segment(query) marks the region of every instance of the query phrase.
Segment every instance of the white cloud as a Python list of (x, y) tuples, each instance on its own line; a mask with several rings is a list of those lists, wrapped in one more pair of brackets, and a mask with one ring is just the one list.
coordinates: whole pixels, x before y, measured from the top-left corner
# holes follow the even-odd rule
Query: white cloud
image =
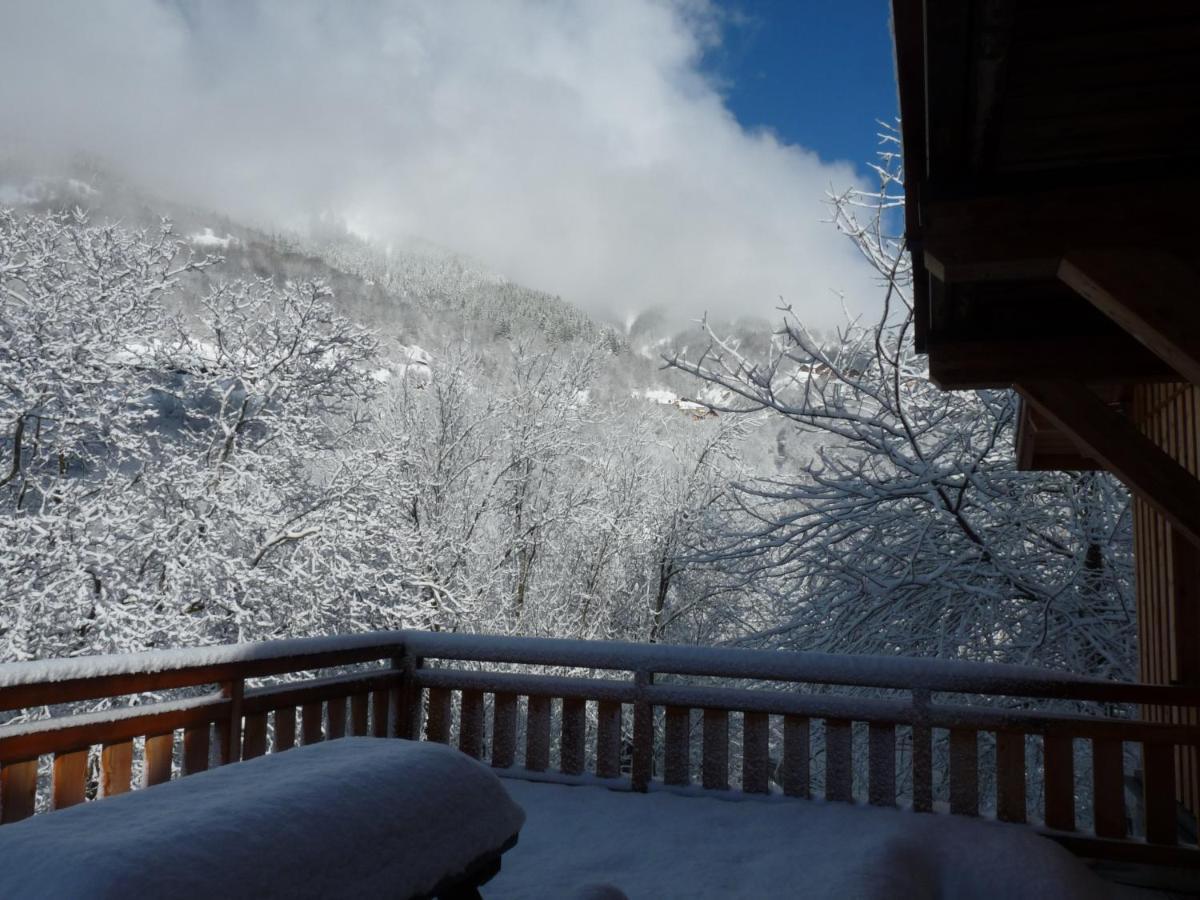
[(0, 35), (0, 117), (15, 136), (115, 158), (154, 189), (260, 220), (302, 221), (315, 211), (333, 211), (384, 240), (420, 237), (469, 254), (516, 280), (616, 315), (658, 304), (693, 317), (703, 312), (771, 314), (781, 295), (821, 326), (841, 318), (832, 291), (846, 291), (852, 308), (873, 305), (877, 292), (846, 241), (825, 223), (824, 191), (855, 182), (854, 169), (740, 127), (697, 68), (704, 44), (717, 33), (714, 15), (701, 0), (673, 4), (654, 0), (350, 2), (164, 2), (156, 0), (4, 2)]

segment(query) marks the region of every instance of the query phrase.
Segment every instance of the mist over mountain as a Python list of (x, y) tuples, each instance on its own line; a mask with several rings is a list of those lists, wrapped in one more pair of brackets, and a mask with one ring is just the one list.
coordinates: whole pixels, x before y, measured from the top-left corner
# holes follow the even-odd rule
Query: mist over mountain
[(598, 319), (622, 321), (650, 309), (665, 309), (679, 324), (702, 316), (771, 315), (781, 298), (803, 310), (806, 321), (825, 328), (839, 323), (838, 293), (856, 310), (874, 308), (878, 291), (852, 247), (828, 227), (827, 194), (863, 186), (854, 167), (739, 125), (701, 66), (704, 53), (722, 39), (723, 13), (714, 4), (630, 1), (557, 5), (552, 11), (539, 3), (482, 4), (457, 0), (435, 3), (200, 3), (129, 0), (119, 3), (30, 3), (7, 7), (0, 37), (0, 85), (0, 112), (19, 151), (46, 160), (84, 152), (155, 193), (223, 211), (243, 222), (298, 231), (325, 215), (387, 248), (424, 241), (478, 261), (485, 270), (571, 301)]

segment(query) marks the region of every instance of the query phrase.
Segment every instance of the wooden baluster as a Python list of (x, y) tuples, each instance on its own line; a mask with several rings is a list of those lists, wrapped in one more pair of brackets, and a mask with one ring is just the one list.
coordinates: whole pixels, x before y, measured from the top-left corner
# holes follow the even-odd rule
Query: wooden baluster
[(784, 795), (808, 799), (810, 795), (810, 722), (807, 717), (788, 715), (784, 717), (784, 746), (781, 778)]
[(952, 814), (971, 816), (978, 816), (978, 744), (976, 731), (969, 729), (951, 729), (949, 737), (950, 767), (950, 809)]
[(529, 696), (527, 710), (525, 767), (528, 771), (541, 772), (548, 770), (549, 765), (551, 715), (550, 698), (539, 696)]
[(229, 716), (216, 722), (218, 739), (217, 748), (219, 765), (241, 760), (242, 721), (243, 715), (242, 710), (244, 695), (244, 679), (236, 679), (221, 685), (221, 695), (230, 700)]
[(89, 750), (82, 750), (56, 753), (54, 757), (53, 770), (52, 809), (62, 809), (84, 802), (86, 791), (87, 770)]
[(690, 782), (690, 750), (691, 712), (689, 708), (670, 706), (665, 709), (664, 746), (664, 780), (666, 784), (676, 786), (687, 786)]
[(767, 713), (755, 712), (745, 712), (743, 716), (743, 748), (742, 789), (744, 793), (769, 793), (769, 719)]
[(207, 770), (209, 766), (210, 746), (210, 725), (184, 728), (183, 763), (182, 772), (184, 776)]
[(1174, 746), (1167, 744), (1143, 743), (1143, 761), (1146, 841), (1150, 843), (1172, 845), (1178, 843), (1178, 826), (1176, 802), (1176, 779)]
[(1043, 740), (1045, 813), (1045, 824), (1047, 828), (1063, 831), (1075, 831), (1074, 767), (1073, 740), (1068, 737), (1045, 735)]
[(367, 736), (369, 725), (368, 718), (368, 706), (369, 698), (367, 693), (359, 693), (352, 696), (350, 700), (350, 733), (354, 736)]
[(598, 706), (598, 720), (596, 754), (596, 775), (600, 778), (616, 778), (620, 776), (621, 726), (622, 704), (612, 701), (599, 701)]
[(705, 709), (703, 713), (702, 764), (702, 784), (705, 789), (729, 790), (729, 733), (728, 714), (726, 710)]
[(429, 697), (429, 704), (428, 717), (426, 723), (426, 741), (448, 744), (450, 739), (451, 717), (451, 693), (448, 689), (438, 688), (431, 688), (428, 693)]
[(499, 768), (511, 768), (515, 763), (517, 720), (517, 698), (515, 694), (504, 692), (494, 694), (493, 719), (492, 766)]
[(476, 759), (481, 759), (483, 755), (484, 725), (484, 700), (482, 692), (475, 690), (462, 690), (461, 695), (459, 746), (460, 751)]
[(912, 807), (915, 812), (932, 812), (932, 731), (928, 724), (928, 714), (931, 701), (931, 692), (926, 689), (913, 689), (911, 695), (914, 718), (910, 731), (912, 744), (911, 753), (913, 794)]
[(1094, 829), (1097, 836), (1108, 838), (1124, 838), (1126, 834), (1126, 821), (1124, 799), (1124, 776), (1123, 743), (1118, 740), (1092, 739), (1093, 768), (1093, 797)]
[(37, 774), (38, 759), (9, 763), (0, 766), (0, 823), (5, 824), (22, 820), (33, 815), (36, 809)]
[(323, 740), (323, 704), (319, 701), (302, 704), (301, 710), (301, 744), (306, 745), (311, 745)]
[(163, 734), (146, 736), (144, 751), (144, 767), (143, 780), (145, 786), (153, 786), (170, 780), (172, 772), (172, 763), (174, 747), (174, 732), (170, 732)]
[(133, 745), (131, 740), (103, 744), (101, 751), (100, 782), (100, 795), (105, 797), (118, 795), (127, 792), (131, 789), (132, 773)]
[(296, 744), (296, 711), (294, 707), (287, 707), (274, 710), (274, 720), (275, 730), (273, 752), (280, 752), (293, 748)]
[(242, 755), (244, 759), (251, 759), (264, 755), (267, 750), (267, 713), (253, 713), (245, 716), (244, 722)]
[(371, 692), (371, 736), (382, 738), (387, 737), (389, 730), (388, 714), (389, 706), (389, 691), (384, 688)]
[(852, 767), (852, 727), (850, 721), (839, 719), (825, 719), (826, 762), (825, 767), (825, 796), (827, 800), (847, 802), (853, 800)]
[(911, 752), (913, 793), (912, 807), (915, 812), (932, 812), (932, 730), (929, 726), (917, 724), (911, 727), (912, 748)]
[(896, 746), (895, 725), (888, 723), (870, 723), (868, 727), (868, 797), (870, 804), (880, 806), (894, 806), (896, 802)]
[(330, 699), (327, 703), (327, 738), (331, 740), (344, 737), (346, 729), (346, 710), (347, 706), (346, 697)]
[(1016, 732), (996, 732), (996, 799), (997, 817), (1002, 821), (1022, 823), (1026, 821), (1026, 785), (1025, 734)]
[(654, 748), (654, 707), (644, 699), (644, 692), (653, 682), (653, 673), (639, 670), (635, 675), (635, 688), (637, 696), (633, 705), (633, 746), (631, 766), (631, 783), (633, 790), (640, 792), (647, 791), (653, 775)]
[(560, 768), (563, 773), (573, 775), (583, 774), (585, 763), (586, 704), (584, 700), (568, 698), (563, 700), (562, 707), (561, 741), (560, 746)]
[(391, 669), (401, 675), (401, 683), (388, 690), (388, 714), (389, 728), (386, 737), (395, 737), (399, 735), (404, 726), (405, 712), (404, 706), (405, 702), (404, 690), (405, 684), (404, 674), (406, 670), (407, 663), (406, 656), (402, 655), (391, 658)]

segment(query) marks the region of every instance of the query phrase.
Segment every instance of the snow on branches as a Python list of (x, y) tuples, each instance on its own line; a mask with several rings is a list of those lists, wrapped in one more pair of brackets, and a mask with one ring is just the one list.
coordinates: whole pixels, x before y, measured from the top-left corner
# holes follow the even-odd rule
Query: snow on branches
[(1017, 472), (1012, 452), (1017, 398), (1009, 391), (943, 392), (933, 385), (912, 346), (909, 260), (901, 239), (889, 233), (901, 195), (901, 171), (889, 137), (879, 167), (880, 191), (870, 194), (852, 192), (831, 197), (835, 225), (851, 239), (880, 276), (886, 292), (883, 313), (873, 326), (853, 322), (832, 338), (818, 339), (787, 307), (768, 354), (752, 357), (711, 331), (708, 349), (696, 359), (675, 358), (672, 365), (720, 387), (729, 398), (722, 407), (731, 412), (765, 411), (819, 437), (820, 451), (796, 473), (741, 481), (727, 510), (725, 534), (702, 551), (747, 587), (745, 611), (751, 642), (805, 649), (957, 657), (1043, 665), (1112, 677), (1133, 675), (1133, 608), (1129, 497), (1120, 484), (1104, 474)]

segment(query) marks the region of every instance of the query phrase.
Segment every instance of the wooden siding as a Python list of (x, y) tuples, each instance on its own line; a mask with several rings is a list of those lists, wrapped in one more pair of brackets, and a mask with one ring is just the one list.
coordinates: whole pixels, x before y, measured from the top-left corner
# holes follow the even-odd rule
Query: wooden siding
[[(1166, 520), (1141, 499), (1134, 499), (1134, 513), (1140, 680), (1150, 684), (1200, 685), (1200, 629), (1198, 625), (1197, 595), (1200, 590), (1199, 549), (1175, 535)], [(1148, 384), (1135, 387), (1132, 417), (1145, 434), (1196, 476), (1200, 478), (1200, 388), (1186, 384)], [(1194, 814), (1200, 814), (1200, 761), (1195, 748), (1176, 748), (1176, 781), (1179, 800)], [(1160, 706), (1144, 706), (1143, 717), (1155, 722), (1197, 725), (1197, 711)]]

